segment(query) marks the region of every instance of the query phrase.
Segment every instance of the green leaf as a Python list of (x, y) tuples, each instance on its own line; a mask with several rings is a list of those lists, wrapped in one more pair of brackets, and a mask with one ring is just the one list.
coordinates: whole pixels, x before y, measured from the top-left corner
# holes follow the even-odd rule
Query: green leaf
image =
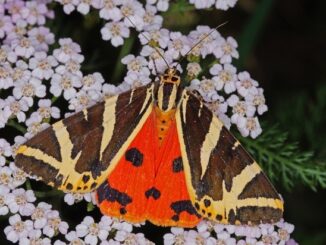
[(255, 158), (269, 176), (273, 182), (281, 183), (287, 190), (291, 190), (295, 185), (304, 184), (315, 190), (319, 187), (326, 188), (326, 164), (315, 160), (313, 152), (309, 151), (302, 151), (298, 146), (297, 142), (289, 142), (287, 133), (283, 132), (276, 126), (269, 126), (265, 125), (265, 131), (261, 136), (254, 140), (248, 138), (238, 137), (245, 147)]

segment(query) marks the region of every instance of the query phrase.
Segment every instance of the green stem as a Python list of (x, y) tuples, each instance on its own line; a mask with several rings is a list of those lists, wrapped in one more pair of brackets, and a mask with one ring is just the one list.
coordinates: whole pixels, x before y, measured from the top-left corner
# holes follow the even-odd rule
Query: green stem
[(136, 35), (131, 35), (127, 40), (126, 38), (124, 45), (123, 45), (117, 58), (117, 62), (115, 66), (113, 74), (111, 79), (112, 79), (113, 82), (119, 82), (120, 78), (121, 78), (122, 72), (124, 69), (125, 65), (121, 63), (121, 59), (125, 56), (130, 53), (134, 43)]
[(12, 119), (10, 119), (7, 123), (7, 125), (12, 127), (16, 129), (22, 133), (25, 134), (27, 131), (27, 129), (23, 126), (16, 122)]

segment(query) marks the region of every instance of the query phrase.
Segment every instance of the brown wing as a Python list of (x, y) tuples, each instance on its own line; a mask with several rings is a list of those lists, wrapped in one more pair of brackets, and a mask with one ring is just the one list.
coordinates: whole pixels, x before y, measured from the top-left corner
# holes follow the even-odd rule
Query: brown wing
[(16, 165), (28, 173), (37, 176), (46, 183), (64, 191), (83, 192), (88, 192), (98, 187), (106, 178), (112, 170), (142, 126), (152, 110), (153, 94), (153, 84), (142, 87), (109, 98), (102, 102), (62, 120), (57, 122), (19, 147), (15, 160)]
[(199, 213), (203, 217), (223, 223), (229, 223), (233, 224), (246, 223), (277, 222), (282, 216), (283, 210), (283, 202), (274, 188), (262, 171), (260, 167), (233, 136), (223, 125), (221, 121), (196, 97), (190, 92), (185, 90), (182, 95), (181, 100), (176, 115), (177, 126), (188, 190), (193, 204)]

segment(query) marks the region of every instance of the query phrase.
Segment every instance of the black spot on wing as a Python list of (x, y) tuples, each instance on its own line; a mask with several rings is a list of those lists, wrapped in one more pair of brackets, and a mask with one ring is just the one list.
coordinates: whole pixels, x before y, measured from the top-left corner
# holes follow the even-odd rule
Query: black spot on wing
[(180, 215), (181, 212), (187, 212), (188, 214), (195, 215), (198, 217), (200, 217), (201, 216), (197, 213), (190, 200), (180, 200), (182, 201), (173, 202), (170, 206), (173, 211), (178, 215)]
[(174, 173), (177, 173), (183, 171), (183, 164), (182, 159), (183, 158), (179, 157), (173, 160), (173, 162), (172, 169)]
[(83, 183), (85, 184), (89, 181), (90, 177), (89, 175), (84, 175), (82, 178)]
[(125, 159), (130, 162), (131, 162), (133, 166), (138, 167), (142, 165), (143, 161), (143, 154), (136, 148), (132, 148), (128, 150), (125, 155)]
[(145, 192), (146, 199), (147, 198), (148, 198), (152, 196), (156, 201), (160, 196), (161, 194), (159, 190), (154, 187), (153, 187), (151, 188)]
[(106, 200), (110, 202), (118, 202), (120, 205), (125, 206), (132, 202), (132, 198), (130, 196), (111, 187), (110, 186), (108, 182), (107, 181), (100, 185), (100, 186), (97, 191), (99, 203), (104, 202), (102, 201)]
[(205, 207), (209, 207), (211, 205), (211, 201), (207, 199), (205, 199), (204, 202)]

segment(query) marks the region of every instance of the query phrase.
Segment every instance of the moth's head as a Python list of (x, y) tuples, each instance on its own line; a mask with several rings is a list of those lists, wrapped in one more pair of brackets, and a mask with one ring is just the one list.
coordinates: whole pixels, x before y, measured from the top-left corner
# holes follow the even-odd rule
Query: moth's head
[(174, 66), (173, 68), (169, 68), (165, 70), (164, 74), (160, 76), (160, 83), (169, 83), (176, 84), (178, 86), (180, 83), (180, 73)]

